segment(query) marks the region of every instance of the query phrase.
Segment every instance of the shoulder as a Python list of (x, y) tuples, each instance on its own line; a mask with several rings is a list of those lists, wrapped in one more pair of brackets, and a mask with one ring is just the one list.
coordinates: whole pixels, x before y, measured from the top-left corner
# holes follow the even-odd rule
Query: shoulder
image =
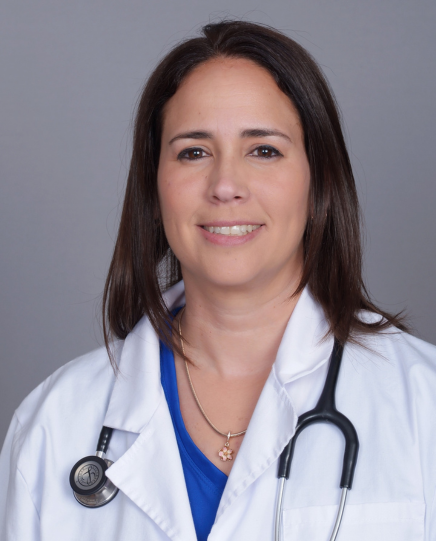
[[(48, 441), (50, 446), (71, 445), (72, 434), (81, 434), (80, 425), (101, 426), (110, 397), (115, 379), (114, 373), (109, 361), (108, 354), (104, 348), (100, 348), (76, 359), (59, 368), (27, 396), (15, 412), (16, 425), (13, 440), (13, 449), (20, 455), (32, 454), (39, 450), (46, 448)], [(115, 344), (115, 351), (120, 350), (122, 342)]]
[[(414, 400), (430, 400), (436, 404), (436, 365), (436, 346), (391, 326), (385, 330), (369, 335), (357, 337), (360, 345), (347, 347), (351, 361), (356, 369), (362, 373), (359, 367), (365, 366), (368, 370), (362, 372), (370, 372), (373, 380), (383, 386), (389, 385), (391, 389), (397, 385), (408, 388)], [(369, 322), (376, 322), (381, 316), (365, 312), (360, 316)]]
[[(110, 397), (115, 378), (106, 350), (101, 348), (76, 359), (61, 367), (44, 381), (26, 397), (16, 411), (0, 455), (0, 478), (8, 481), (0, 486), (0, 521), (5, 502), (20, 498), (19, 505), (25, 506), (24, 500), (30, 505), (29, 509), (40, 511), (46, 490), (57, 494), (68, 489), (67, 484), (69, 469), (79, 457), (94, 450)], [(50, 481), (54, 468), (63, 481), (53, 485)], [(121, 349), (122, 341), (115, 345), (115, 355)]]
[[(375, 350), (376, 354), (387, 355), (402, 359), (402, 362), (408, 365), (423, 364), (435, 365), (436, 361), (436, 346), (394, 327), (390, 327), (387, 329), (373, 334), (360, 337), (365, 348)], [(368, 323), (376, 323), (382, 319), (381, 315), (362, 310), (359, 314), (359, 318)]]
[(378, 338), (381, 345), (381, 352), (385, 354), (388, 360), (395, 365), (404, 381), (404, 385), (409, 388), (414, 399), (418, 402), (422, 400), (428, 402), (432, 402), (436, 407), (436, 393), (434, 392), (436, 388), (436, 347), (431, 344), (409, 334), (396, 330)]

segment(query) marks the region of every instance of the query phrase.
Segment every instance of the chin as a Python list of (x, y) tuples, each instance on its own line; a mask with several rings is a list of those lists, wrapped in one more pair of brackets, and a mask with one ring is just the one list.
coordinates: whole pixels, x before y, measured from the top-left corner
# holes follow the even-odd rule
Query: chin
[(259, 266), (253, 262), (242, 265), (237, 265), (230, 263), (230, 267), (222, 262), (215, 262), (217, 263), (201, 270), (197, 267), (193, 272), (188, 273), (192, 282), (198, 284), (208, 285), (213, 288), (220, 288), (229, 290), (247, 290), (259, 287), (264, 283), (270, 283), (272, 278), (271, 273), (268, 269), (259, 269)]

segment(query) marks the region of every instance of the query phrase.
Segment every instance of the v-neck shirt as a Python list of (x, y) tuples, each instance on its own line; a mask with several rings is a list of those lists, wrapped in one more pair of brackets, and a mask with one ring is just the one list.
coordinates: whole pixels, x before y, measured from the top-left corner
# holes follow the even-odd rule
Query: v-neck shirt
[(218, 508), (228, 477), (209, 460), (195, 444), (187, 431), (182, 417), (178, 393), (174, 354), (164, 343), (160, 341), (160, 357), (161, 381), (172, 419), (180, 455), (192, 514), (198, 541), (206, 541), (214, 523)]

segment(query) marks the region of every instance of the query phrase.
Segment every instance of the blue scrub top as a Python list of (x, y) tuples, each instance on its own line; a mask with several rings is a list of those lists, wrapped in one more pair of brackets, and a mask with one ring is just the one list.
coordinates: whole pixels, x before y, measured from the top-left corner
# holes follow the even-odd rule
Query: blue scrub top
[(196, 533), (198, 541), (206, 541), (214, 522), (221, 497), (227, 481), (227, 476), (212, 463), (200, 450), (194, 443), (185, 427), (180, 408), (174, 358), (173, 352), (160, 342), (160, 351), (161, 381), (169, 408), (174, 428), (179, 450)]

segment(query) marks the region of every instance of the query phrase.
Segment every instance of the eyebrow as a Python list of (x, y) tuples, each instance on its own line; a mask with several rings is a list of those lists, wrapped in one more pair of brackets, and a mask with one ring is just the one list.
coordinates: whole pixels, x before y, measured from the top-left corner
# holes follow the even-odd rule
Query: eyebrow
[(170, 140), (169, 144), (171, 144), (177, 140), (182, 139), (212, 139), (212, 135), (210, 132), (202, 131), (190, 131), (192, 132), (187, 132), (181, 133), (177, 135)]
[[(243, 130), (241, 133), (241, 138), (260, 137), (265, 137), (274, 136), (281, 137), (291, 142), (291, 138), (282, 132), (278, 130), (273, 129), (255, 128)], [(202, 131), (191, 131), (187, 132), (181, 133), (172, 138), (169, 143), (170, 145), (177, 140), (184, 139), (212, 139), (213, 137), (212, 132)]]
[(250, 129), (244, 130), (241, 134), (241, 136), (246, 138), (253, 137), (262, 137), (275, 136), (284, 138), (289, 141), (291, 141), (290, 137), (278, 130), (272, 129), (254, 128), (256, 129)]

